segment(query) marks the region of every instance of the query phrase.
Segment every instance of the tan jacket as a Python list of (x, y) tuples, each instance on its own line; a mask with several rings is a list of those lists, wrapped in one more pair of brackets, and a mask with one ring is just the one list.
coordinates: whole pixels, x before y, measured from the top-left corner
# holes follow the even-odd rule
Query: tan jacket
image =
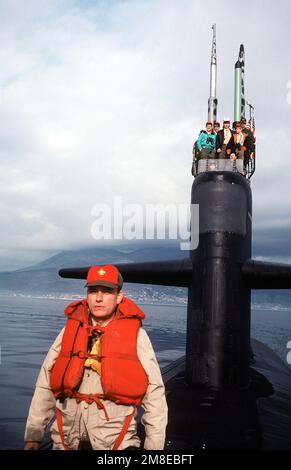
[[(32, 441), (42, 442), (45, 428), (54, 416), (54, 410), (56, 406), (61, 410), (63, 418), (63, 430), (66, 444), (72, 449), (77, 449), (81, 440), (90, 440), (93, 450), (107, 450), (111, 449), (120, 433), (126, 416), (133, 412), (133, 406), (118, 405), (111, 401), (102, 400), (110, 418), (107, 422), (103, 410), (98, 409), (95, 403), (89, 404), (83, 401), (77, 404), (75, 399), (67, 399), (62, 403), (58, 400), (56, 401), (50, 387), (50, 372), (60, 351), (64, 328), (58, 336), (49, 351), (40, 370), (30, 408), (25, 431), (25, 442)], [(167, 407), (164, 387), (158, 363), (149, 338), (146, 332), (141, 328), (138, 335), (137, 344), (137, 350), (138, 356), (148, 376), (149, 385), (141, 405), (143, 409), (142, 422), (145, 428), (146, 439), (143, 447), (148, 450), (155, 450), (164, 449), (165, 431), (167, 423)], [(83, 393), (103, 393), (99, 374), (90, 368), (85, 368), (82, 382), (78, 392)], [(131, 446), (140, 446), (140, 440), (137, 434), (137, 422), (134, 418), (119, 448), (121, 450)], [(64, 450), (55, 420), (51, 428), (51, 434), (53, 442), (53, 449)]]

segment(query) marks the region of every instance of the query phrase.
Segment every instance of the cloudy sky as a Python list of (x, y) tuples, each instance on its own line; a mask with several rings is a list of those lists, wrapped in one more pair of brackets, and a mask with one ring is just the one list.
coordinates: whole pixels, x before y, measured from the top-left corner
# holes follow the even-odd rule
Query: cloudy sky
[(259, 252), (267, 256), (279, 255), (283, 260), (291, 259), (290, 239), (291, 233), (291, 135), (290, 131), (291, 113), (291, 3), (287, 0), (245, 0), (241, 8), (232, 0), (127, 0), (0, 0), (0, 163), (0, 214), (1, 218), (0, 253), (0, 270), (13, 269), (37, 262), (61, 250), (95, 245), (91, 232), (93, 220), (92, 209), (96, 203), (105, 203), (112, 208), (115, 195), (121, 196), (124, 204), (183, 204), (189, 202), (192, 179), (190, 172), (192, 145), (198, 131), (206, 123), (209, 88), (209, 70), (212, 24), (217, 24), (219, 118), (233, 115), (233, 76), (240, 43), (246, 46), (246, 98), (254, 104), (256, 111), (257, 141), (257, 170), (252, 180), (254, 203), (254, 236)]

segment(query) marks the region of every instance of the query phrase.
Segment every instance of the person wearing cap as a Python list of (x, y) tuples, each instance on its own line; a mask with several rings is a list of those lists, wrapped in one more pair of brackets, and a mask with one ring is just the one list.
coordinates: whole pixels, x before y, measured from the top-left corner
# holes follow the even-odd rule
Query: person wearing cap
[(216, 147), (217, 157), (218, 159), (222, 159), (229, 158), (229, 155), (227, 155), (226, 150), (229, 143), (232, 137), (233, 133), (231, 129), (230, 128), (230, 119), (228, 118), (224, 118), (223, 125), (223, 129), (222, 129), (217, 133), (216, 142)]
[(206, 130), (201, 132), (198, 138), (197, 143), (197, 148), (199, 152), (199, 155), (200, 159), (210, 159), (215, 158), (216, 139), (216, 135), (213, 130), (212, 123), (207, 121), (206, 126)]
[(87, 295), (85, 299), (73, 302), (66, 307), (67, 322), (50, 349), (40, 370), (28, 415), (25, 431), (25, 450), (38, 450), (43, 439), (46, 427), (53, 418), (56, 409), (56, 418), (51, 427), (51, 433), (54, 450), (76, 450), (80, 449), (107, 450), (138, 449), (142, 443), (137, 433), (137, 407), (141, 406), (143, 410), (141, 421), (145, 429), (144, 449), (162, 450), (164, 446), (167, 421), (167, 406), (163, 381), (153, 348), (146, 332), (140, 325), (145, 313), (132, 301), (125, 297), (122, 290), (123, 279), (119, 271), (114, 265), (91, 266), (88, 272), (86, 285)]

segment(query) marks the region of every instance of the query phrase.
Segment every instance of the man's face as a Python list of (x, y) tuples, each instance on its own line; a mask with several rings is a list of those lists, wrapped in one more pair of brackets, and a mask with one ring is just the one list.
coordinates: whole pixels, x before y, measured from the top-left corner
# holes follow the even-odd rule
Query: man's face
[(95, 320), (105, 322), (110, 320), (114, 317), (115, 313), (116, 307), (121, 301), (123, 297), (123, 293), (121, 291), (118, 293), (117, 289), (113, 289), (103, 286), (95, 286), (93, 287), (89, 287), (87, 291), (87, 302), (91, 313)]
[(212, 130), (212, 124), (211, 126), (210, 124), (206, 126), (206, 128), (207, 132), (211, 132)]
[(229, 122), (225, 122), (224, 124), (224, 128), (227, 129), (231, 128), (230, 127), (230, 123)]

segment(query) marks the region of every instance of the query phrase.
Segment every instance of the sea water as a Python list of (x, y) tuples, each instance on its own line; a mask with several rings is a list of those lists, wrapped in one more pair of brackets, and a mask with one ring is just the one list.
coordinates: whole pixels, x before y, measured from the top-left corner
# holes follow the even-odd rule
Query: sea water
[[(26, 419), (36, 380), (41, 364), (50, 346), (65, 323), (65, 317), (62, 312), (69, 300), (38, 298), (23, 296), (16, 296), (0, 295), (0, 315), (1, 319), (0, 342), (0, 391), (1, 395), (0, 404), (0, 449), (21, 449), (23, 445), (23, 436)], [(186, 305), (164, 304), (139, 304), (146, 314), (146, 319), (143, 324), (151, 339), (161, 368), (185, 353), (186, 335)], [(275, 307), (265, 308), (261, 306), (252, 310), (252, 336), (264, 342), (272, 348), (282, 359), (286, 363), (287, 350), (286, 346), (291, 337), (291, 310)]]

